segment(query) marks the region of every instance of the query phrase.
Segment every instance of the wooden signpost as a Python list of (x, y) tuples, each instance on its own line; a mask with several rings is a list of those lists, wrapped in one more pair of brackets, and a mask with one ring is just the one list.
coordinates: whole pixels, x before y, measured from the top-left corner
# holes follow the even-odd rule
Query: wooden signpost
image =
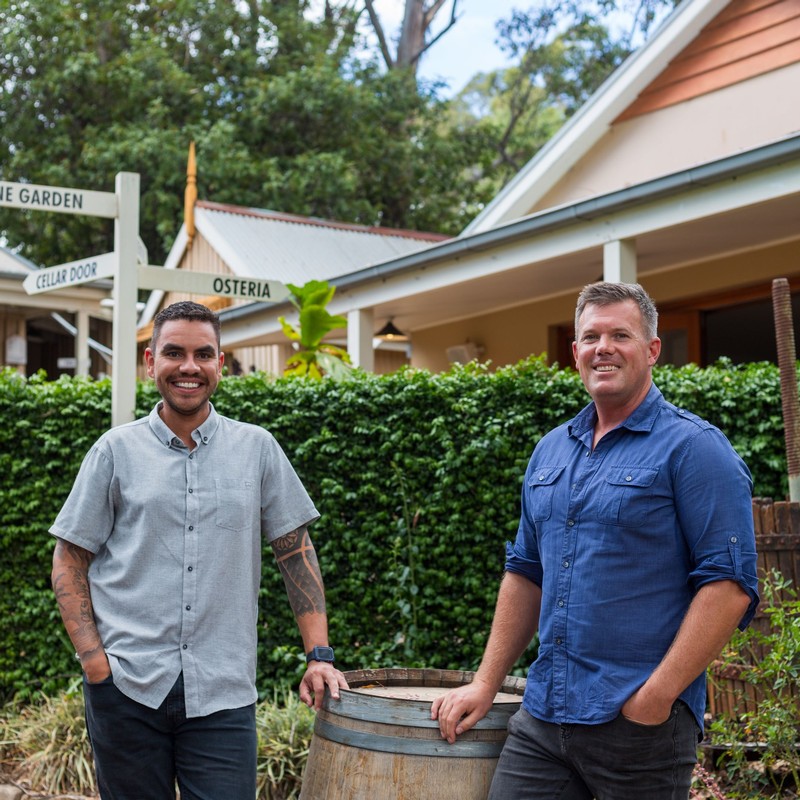
[(138, 234), (140, 182), (138, 173), (117, 173), (114, 193), (0, 181), (0, 206), (24, 209), (114, 218), (114, 251), (43, 269), (26, 277), (23, 285), (28, 295), (45, 292), (107, 278), (114, 280), (114, 297), (112, 341), (112, 427), (132, 420), (135, 415), (136, 370), (136, 305), (139, 289), (157, 289), (244, 299), (272, 303), (281, 302), (289, 296), (289, 289), (280, 282), (253, 278), (165, 269), (147, 264), (147, 251)]

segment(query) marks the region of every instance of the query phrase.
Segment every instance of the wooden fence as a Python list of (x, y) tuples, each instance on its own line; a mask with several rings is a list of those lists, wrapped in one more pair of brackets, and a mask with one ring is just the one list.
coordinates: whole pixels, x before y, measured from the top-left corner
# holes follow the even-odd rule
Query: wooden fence
[[(786, 579), (790, 579), (794, 588), (800, 587), (800, 502), (775, 502), (768, 498), (754, 498), (752, 506), (755, 530), (759, 581), (762, 586), (765, 579), (775, 569)], [(715, 663), (711, 667), (708, 683), (709, 709), (713, 717), (722, 716), (736, 718), (743, 712), (754, 712), (762, 695), (762, 689), (757, 685), (743, 679), (742, 674), (748, 667)], [(762, 601), (751, 624), (757, 630), (765, 634), (770, 632), (769, 619), (763, 609), (763, 590)], [(763, 645), (757, 644), (750, 658), (756, 661), (763, 656)]]

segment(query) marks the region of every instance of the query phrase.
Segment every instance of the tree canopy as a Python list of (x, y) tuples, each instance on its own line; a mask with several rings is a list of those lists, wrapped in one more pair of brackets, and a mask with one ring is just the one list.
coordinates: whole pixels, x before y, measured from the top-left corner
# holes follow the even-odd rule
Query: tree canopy
[[(145, 0), (123, 3), (112, 0), (4, 0), (0, 7), (3, 47), (0, 57), (0, 177), (5, 180), (111, 191), (117, 171), (141, 173), (141, 233), (153, 263), (162, 263), (181, 222), (188, 145), (195, 140), (198, 154), (198, 194), (204, 199), (373, 225), (457, 234), (535, 152), (630, 50), (624, 39), (573, 7), (530, 9), (498, 24), (498, 37), (516, 64), (506, 71), (478, 76), (459, 98), (445, 99), (439, 86), (424, 84), (410, 66), (436, 39), (429, 34), (433, 17), (444, 10), (456, 25), (456, 1), (406, 0), (404, 53), (387, 62), (380, 45), (367, 45), (371, 3), (326, 0), (322, 8), (305, 0)], [(44, 267), (112, 249), (111, 223), (95, 218), (0, 209), (0, 236)]]

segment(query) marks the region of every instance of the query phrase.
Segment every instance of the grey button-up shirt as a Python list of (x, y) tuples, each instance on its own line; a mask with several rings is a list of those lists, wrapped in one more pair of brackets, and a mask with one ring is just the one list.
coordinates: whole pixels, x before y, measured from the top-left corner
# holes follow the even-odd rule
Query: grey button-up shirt
[(109, 659), (115, 684), (128, 697), (156, 709), (183, 670), (187, 716), (194, 717), (254, 703), (258, 601), (263, 537), (271, 541), (315, 520), (320, 516), (276, 439), (263, 428), (219, 416), (212, 407), (209, 418), (191, 434), (197, 445), (191, 452), (160, 418), (157, 405), (149, 416), (106, 432), (87, 453), (73, 487), (50, 532), (95, 554), (88, 573), (97, 627)]

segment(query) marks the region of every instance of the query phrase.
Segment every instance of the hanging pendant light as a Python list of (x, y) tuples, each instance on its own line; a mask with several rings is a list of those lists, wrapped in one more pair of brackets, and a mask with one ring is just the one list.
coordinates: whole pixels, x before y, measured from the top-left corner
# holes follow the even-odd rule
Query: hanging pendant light
[(408, 341), (409, 337), (397, 328), (393, 323), (391, 318), (387, 322), (375, 336), (385, 341), (399, 341), (401, 342)]

